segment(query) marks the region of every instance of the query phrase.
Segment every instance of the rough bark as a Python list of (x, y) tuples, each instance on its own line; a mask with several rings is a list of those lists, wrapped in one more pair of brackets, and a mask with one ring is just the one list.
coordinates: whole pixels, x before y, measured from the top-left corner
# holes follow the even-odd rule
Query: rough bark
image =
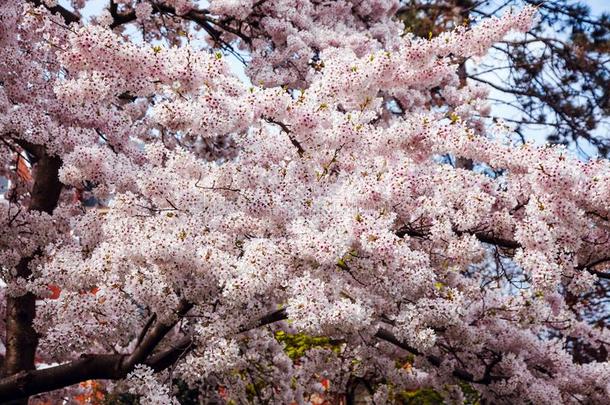
[[(35, 356), (38, 343), (38, 337), (33, 327), (33, 322), (36, 315), (35, 295), (29, 292), (21, 296), (7, 298), (6, 317), (6, 354), (4, 360), (2, 374), (8, 376), (24, 371), (35, 369)], [(34, 168), (34, 181), (28, 211), (38, 211), (51, 214), (57, 205), (62, 186), (58, 178), (58, 172), (62, 161), (57, 157), (48, 155), (39, 147), (30, 147), (35, 153), (37, 161)], [(39, 251), (32, 256), (22, 258), (16, 268), (16, 278), (28, 279), (31, 275), (30, 264)], [(27, 403), (27, 398), (23, 401), (14, 403)]]

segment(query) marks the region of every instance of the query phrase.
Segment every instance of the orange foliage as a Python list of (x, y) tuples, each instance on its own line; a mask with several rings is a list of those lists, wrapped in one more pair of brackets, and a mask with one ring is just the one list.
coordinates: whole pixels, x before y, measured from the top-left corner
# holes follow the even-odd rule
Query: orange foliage
[(48, 285), (49, 290), (51, 291), (51, 296), (48, 298), (51, 299), (58, 299), (61, 293), (61, 289), (59, 286), (51, 284), (52, 285)]
[(102, 384), (93, 380), (89, 380), (78, 384), (82, 388), (86, 391), (82, 394), (74, 396), (73, 401), (78, 404), (102, 405), (105, 398), (106, 393)]
[(32, 179), (30, 168), (28, 166), (24, 158), (20, 155), (17, 156), (16, 169), (17, 175), (23, 180), (27, 182), (31, 181)]
[[(61, 289), (59, 286), (52, 284), (48, 284), (48, 288), (51, 292), (51, 296), (47, 298), (50, 299), (58, 299), (61, 293)], [(90, 293), (94, 295), (96, 295), (99, 290), (99, 288), (98, 287), (94, 287), (90, 289), (92, 290), (83, 290), (79, 292), (80, 295), (84, 295), (88, 293)]]

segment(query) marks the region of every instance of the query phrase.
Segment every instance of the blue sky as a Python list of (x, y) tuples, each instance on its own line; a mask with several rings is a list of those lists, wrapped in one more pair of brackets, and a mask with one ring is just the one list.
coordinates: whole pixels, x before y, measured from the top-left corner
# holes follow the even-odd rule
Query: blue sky
[[(523, 130), (524, 135), (528, 140), (532, 140), (538, 144), (545, 143), (548, 131), (548, 127), (526, 126)], [(521, 113), (501, 103), (492, 102), (492, 115), (517, 120), (521, 117)], [(593, 15), (597, 16), (605, 12), (610, 14), (610, 0), (581, 0), (581, 3), (587, 4), (591, 9)], [(569, 148), (582, 157), (585, 158), (595, 155), (595, 149), (585, 142), (579, 142), (578, 148), (573, 145)], [(506, 80), (502, 70), (496, 73), (482, 76), (487, 80), (498, 83), (502, 83)], [(514, 98), (491, 88), (490, 95), (494, 99), (514, 101)], [(595, 137), (606, 138), (610, 137), (607, 125), (603, 125), (594, 131)], [(494, 53), (490, 52), (484, 62), (494, 65), (502, 65), (503, 57), (494, 62)], [(492, 0), (491, 5), (497, 4), (499, 5), (504, 4), (505, 0)], [(517, 37), (524, 34), (515, 34)]]
[(589, 5), (595, 14), (599, 14), (605, 11), (606, 12), (610, 12), (610, 0), (588, 0), (584, 2)]

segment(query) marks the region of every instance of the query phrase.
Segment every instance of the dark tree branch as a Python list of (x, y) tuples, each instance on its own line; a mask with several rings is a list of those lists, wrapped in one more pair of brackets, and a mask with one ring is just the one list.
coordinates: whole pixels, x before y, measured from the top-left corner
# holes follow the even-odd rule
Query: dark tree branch
[(0, 380), (0, 399), (9, 401), (22, 399), (37, 394), (62, 388), (91, 379), (121, 379), (126, 377), (128, 373), (132, 371), (136, 364), (144, 363), (156, 371), (161, 371), (175, 363), (192, 345), (191, 339), (187, 337), (182, 339), (168, 349), (151, 356), (152, 353), (164, 337), (194, 305), (183, 300), (176, 311), (175, 320), (166, 323), (158, 321), (150, 328), (147, 324), (144, 328), (149, 328), (140, 342), (131, 354), (83, 354), (77, 359), (70, 362), (49, 368), (21, 370)]
[[(478, 232), (460, 231), (454, 229), (454, 231), (457, 235), (472, 234), (481, 242), (496, 246), (503, 249), (514, 250), (522, 247), (519, 242), (509, 239), (494, 236), (491, 234), (483, 232)], [(597, 265), (610, 261), (610, 257), (605, 257), (600, 259), (599, 259), (585, 265), (580, 265), (575, 268), (578, 270), (585, 270), (599, 278), (610, 279), (610, 273), (601, 272), (592, 268)], [(411, 236), (421, 238), (425, 238), (429, 236), (428, 233), (420, 230), (416, 230), (409, 227), (404, 227), (395, 232), (398, 237)]]
[(287, 313), (286, 308), (282, 308), (275, 311), (273, 311), (265, 315), (256, 321), (256, 323), (251, 326), (242, 328), (239, 332), (245, 332), (249, 330), (254, 329), (287, 319)]
[(151, 368), (156, 372), (159, 372), (164, 370), (175, 364), (179, 359), (191, 350), (195, 346), (191, 336), (186, 336), (175, 343), (169, 348), (152, 355), (146, 360), (145, 364)]
[[(176, 320), (169, 323), (156, 322), (153, 327), (147, 323), (143, 328), (141, 341), (131, 354), (83, 354), (80, 358), (65, 364), (38, 370), (27, 370), (21, 371), (0, 380), (0, 399), (9, 401), (21, 399), (33, 395), (66, 387), (84, 381), (94, 379), (110, 379), (114, 380), (125, 378), (133, 369), (135, 365), (141, 363), (147, 365), (157, 372), (167, 369), (194, 347), (193, 339), (188, 336), (179, 340), (165, 349), (155, 354), (151, 354), (166, 335), (193, 306), (190, 302), (182, 302), (176, 312)], [(285, 319), (287, 316), (285, 308), (268, 313), (251, 326), (242, 328), (241, 332), (260, 327)]]
[[(485, 375), (481, 379), (477, 379), (470, 373), (464, 370), (456, 368), (452, 373), (454, 377), (466, 382), (487, 385), (494, 381), (501, 379), (503, 377), (491, 376), (491, 368), (498, 362), (492, 363), (486, 369)], [(391, 332), (381, 327), (374, 336), (377, 338), (393, 344), (417, 356), (424, 356), (421, 352), (396, 338)], [(245, 331), (287, 319), (288, 316), (285, 308), (271, 312), (259, 319), (253, 327), (242, 329)], [(442, 363), (442, 359), (436, 356), (430, 355), (426, 355), (425, 357), (429, 363), (436, 367), (440, 367)]]
[[(502, 379), (502, 377), (491, 375), (491, 366), (486, 372), (482, 379), (477, 379), (468, 371), (458, 368), (454, 368), (452, 375), (456, 378), (465, 382), (486, 385), (488, 385), (494, 381)], [(421, 352), (396, 338), (390, 331), (380, 328), (374, 336), (379, 339), (392, 344), (417, 356), (424, 356)], [(425, 358), (430, 364), (436, 367), (440, 367), (442, 363), (442, 359), (433, 355), (426, 355)]]
[[(4, 401), (18, 400), (26, 397), (67, 387), (84, 381), (98, 379), (110, 379), (115, 380), (125, 378), (130, 371), (121, 367), (121, 362), (125, 355), (117, 354), (108, 355), (104, 354), (84, 354), (78, 359), (68, 363), (44, 369), (28, 371), (23, 371), (0, 380), (0, 398)], [(175, 363), (192, 345), (191, 338), (184, 338), (172, 347), (152, 356), (144, 363), (156, 372), (163, 371)]]
[(33, 395), (58, 389), (91, 379), (115, 379), (124, 378), (127, 373), (123, 373), (119, 366), (123, 355), (83, 355), (78, 359), (68, 363), (44, 369), (27, 371), (23, 371), (0, 380), (0, 398), (7, 401), (17, 400)]
[(39, 0), (28, 0), (35, 6), (43, 6), (52, 13), (61, 15), (67, 25), (81, 21), (79, 16), (60, 5), (59, 4), (52, 7), (47, 6), (43, 1)]
[(301, 144), (294, 138), (293, 138), (291, 134), (292, 132), (288, 127), (287, 125), (281, 122), (272, 119), (267, 117), (268, 118), (263, 118), (268, 122), (277, 125), (281, 128), (281, 130), (287, 134), (289, 139), (291, 143), (297, 150), (299, 156), (302, 157), (305, 152), (305, 151)]
[(605, 279), (610, 279), (610, 273), (603, 272), (593, 269), (593, 267), (597, 266), (597, 265), (605, 263), (610, 262), (610, 257), (605, 257), (598, 259), (584, 265), (580, 265), (576, 267), (577, 269), (582, 270), (584, 269), (600, 278)]
[(148, 331), (152, 326), (157, 319), (157, 317), (156, 313), (152, 313), (154, 314), (149, 318), (147, 322), (142, 329), (142, 330), (136, 342), (136, 346), (139, 346), (143, 339), (145, 338)]
[[(522, 247), (518, 242), (508, 239), (493, 236), (493, 235), (481, 232), (474, 232), (460, 231), (454, 229), (455, 233), (460, 236), (464, 234), (474, 234), (477, 239), (482, 242), (494, 245), (502, 248), (509, 249), (516, 249)], [(405, 236), (409, 236), (421, 238), (425, 238), (429, 236), (428, 233), (420, 230), (416, 230), (409, 227), (404, 227), (395, 232), (396, 235), (401, 238)]]
[(193, 306), (191, 303), (184, 301), (180, 303), (175, 315), (176, 319), (174, 322), (166, 323), (161, 321), (157, 321), (154, 326), (145, 333), (143, 338), (131, 354), (123, 358), (120, 365), (120, 368), (126, 370), (131, 370), (135, 365), (144, 361), (153, 351), (165, 336), (175, 325), (177, 321), (183, 317)]

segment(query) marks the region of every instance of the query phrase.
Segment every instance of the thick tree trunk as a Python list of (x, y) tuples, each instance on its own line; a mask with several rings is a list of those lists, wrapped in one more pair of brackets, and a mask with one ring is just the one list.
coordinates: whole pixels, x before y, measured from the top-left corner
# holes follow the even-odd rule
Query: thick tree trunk
[[(9, 376), (24, 371), (35, 369), (35, 356), (38, 343), (38, 337), (33, 327), (33, 322), (36, 315), (36, 296), (29, 292), (21, 296), (7, 298), (6, 319), (6, 353), (3, 366), (2, 375)], [(47, 155), (41, 147), (32, 147), (37, 159), (34, 169), (34, 182), (31, 194), (31, 199), (28, 210), (45, 212), (51, 214), (57, 205), (61, 189), (61, 184), (58, 178), (58, 173), (61, 163), (60, 158)], [(29, 264), (37, 253), (33, 257), (23, 257), (16, 268), (16, 277), (27, 279), (31, 276), (31, 270)], [(13, 403), (16, 404), (27, 404), (27, 399)]]
[[(32, 326), (35, 315), (35, 296), (29, 292), (24, 295), (16, 297), (8, 297), (7, 301), (6, 320), (7, 335), (6, 352), (4, 367), (4, 375), (11, 375), (23, 370), (33, 369), (35, 352), (38, 341), (37, 336)], [(23, 278), (27, 278), (31, 272), (28, 267), (32, 258), (23, 258), (17, 266), (17, 276)]]

